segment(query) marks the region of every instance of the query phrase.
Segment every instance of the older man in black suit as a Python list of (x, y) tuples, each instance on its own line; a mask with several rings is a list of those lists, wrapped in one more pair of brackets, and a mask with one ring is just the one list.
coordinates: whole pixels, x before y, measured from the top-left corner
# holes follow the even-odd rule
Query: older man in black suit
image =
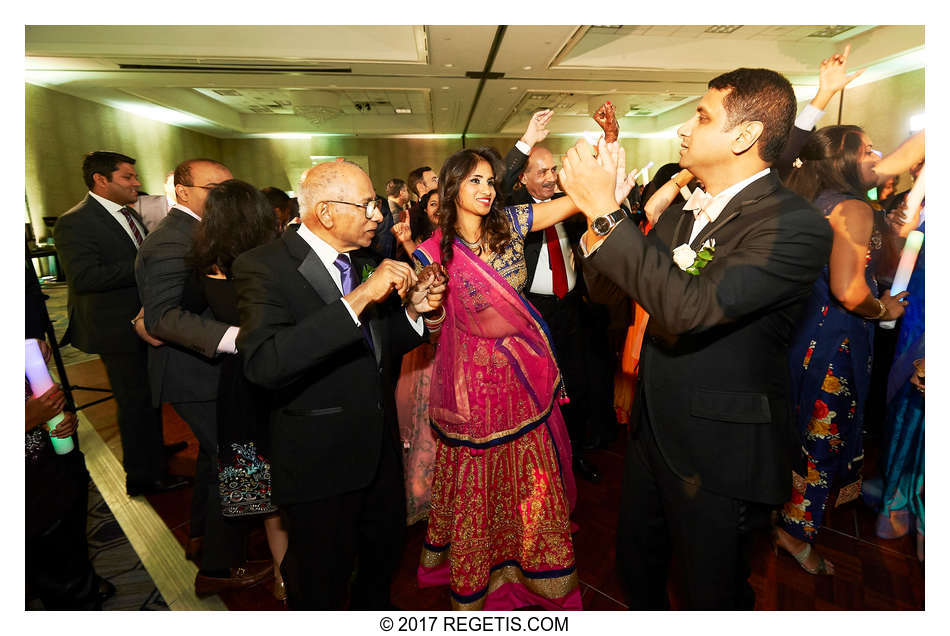
[(130, 206), (136, 201), (139, 183), (134, 166), (135, 159), (116, 152), (97, 151), (87, 154), (83, 162), (83, 177), (89, 192), (81, 202), (61, 216), (54, 227), (53, 235), (67, 279), (69, 324), (62, 341), (85, 352), (99, 354), (106, 370), (116, 403), (128, 495), (133, 496), (179, 488), (189, 483), (184, 477), (166, 475), (160, 410), (153, 406), (148, 382), (146, 344), (134, 330), (141, 308), (133, 268), (138, 249), (147, 233), (145, 225)]
[(681, 163), (706, 186), (685, 204), (667, 209), (646, 238), (614, 208), (615, 155), (602, 146), (597, 160), (583, 141), (567, 154), (560, 177), (563, 187), (588, 217), (589, 228), (582, 244), (589, 255), (584, 263), (612, 279), (651, 315), (640, 361), (641, 382), (638, 419), (628, 444), (618, 534), (618, 560), (631, 608), (664, 608), (671, 553), (676, 560), (677, 596), (684, 608), (753, 608), (755, 596), (747, 582), (752, 533), (768, 525), (770, 509), (782, 504), (790, 495), (792, 466), (800, 445), (791, 414), (787, 347), (813, 283), (829, 259), (832, 233), (826, 221), (808, 202), (783, 187), (770, 167), (782, 150), (795, 116), (795, 96), (786, 78), (767, 69), (739, 69), (712, 79), (692, 118), (681, 127)]
[[(289, 548), (281, 566), (292, 609), (342, 609), (346, 602), (347, 584), (358, 556), (358, 572), (350, 597), (350, 609), (386, 609), (389, 605), (389, 586), (401, 557), (405, 520), (405, 503), (393, 386), (401, 356), (422, 341), (424, 329), (420, 313), (439, 309), (445, 286), (440, 274), (418, 282), (410, 265), (392, 260), (379, 261), (368, 248), (382, 219), (370, 179), (357, 165), (347, 162), (332, 162), (310, 168), (300, 184), (301, 224), (285, 232), (280, 239), (240, 255), (233, 263), (242, 325), (237, 344), (244, 356), (246, 376), (253, 382), (272, 389), (271, 451), (273, 503), (280, 504), (289, 535)], [(392, 291), (406, 299), (405, 309)]]

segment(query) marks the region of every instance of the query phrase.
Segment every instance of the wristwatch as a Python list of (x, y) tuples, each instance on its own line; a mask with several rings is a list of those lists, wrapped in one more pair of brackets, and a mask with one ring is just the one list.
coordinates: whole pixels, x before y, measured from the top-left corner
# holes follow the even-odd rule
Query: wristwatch
[(591, 227), (594, 233), (599, 236), (606, 236), (614, 226), (626, 217), (626, 212), (622, 209), (618, 209), (610, 213), (596, 218), (592, 222)]

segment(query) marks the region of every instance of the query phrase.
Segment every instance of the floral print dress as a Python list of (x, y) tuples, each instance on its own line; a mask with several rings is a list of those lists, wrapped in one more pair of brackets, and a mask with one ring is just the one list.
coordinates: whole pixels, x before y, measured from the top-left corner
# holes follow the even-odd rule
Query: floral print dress
[[(781, 527), (794, 537), (812, 542), (822, 522), (830, 490), (836, 487), (840, 490), (833, 504), (846, 502), (857, 497), (860, 491), (863, 450), (861, 431), (870, 378), (874, 325), (869, 321), (843, 308), (830, 291), (829, 268), (826, 264), (822, 274), (815, 283), (798, 331), (790, 347), (791, 395), (801, 438), (804, 458), (802, 474), (792, 472), (793, 492), (780, 514)], [(875, 229), (869, 242), (865, 270), (866, 281), (872, 292), (877, 296), (877, 285), (873, 272), (882, 244), (882, 235)], [(854, 197), (826, 191), (816, 198), (813, 204), (827, 216), (838, 203)]]

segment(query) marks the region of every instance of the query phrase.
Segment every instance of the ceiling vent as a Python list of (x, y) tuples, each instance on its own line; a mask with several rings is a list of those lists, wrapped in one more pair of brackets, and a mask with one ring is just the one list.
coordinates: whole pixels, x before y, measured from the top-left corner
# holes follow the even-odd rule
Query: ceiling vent
[(704, 32), (714, 34), (730, 34), (741, 28), (744, 25), (714, 25), (706, 28)]
[(215, 93), (222, 96), (233, 97), (240, 97), (241, 93), (236, 90), (230, 89), (212, 89)]
[(856, 27), (853, 25), (834, 25), (832, 26), (828, 26), (818, 31), (811, 33), (806, 37), (823, 38), (833, 38)]

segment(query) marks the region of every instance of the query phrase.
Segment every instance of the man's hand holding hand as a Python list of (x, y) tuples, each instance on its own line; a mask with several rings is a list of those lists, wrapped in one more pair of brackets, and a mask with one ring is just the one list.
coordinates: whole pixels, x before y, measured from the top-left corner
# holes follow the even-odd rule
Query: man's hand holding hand
[(415, 284), (417, 279), (412, 267), (406, 263), (389, 259), (384, 259), (367, 280), (347, 294), (344, 298), (356, 314), (360, 315), (369, 304), (384, 301), (395, 289), (401, 298), (405, 299)]
[(447, 277), (441, 265), (433, 264), (423, 270), (409, 297), (407, 310), (410, 317), (414, 320), (421, 314), (437, 310), (442, 304), (447, 286)]
[(134, 329), (139, 338), (146, 342), (148, 344), (155, 347), (162, 346), (164, 342), (151, 336), (146, 329), (144, 319), (144, 307), (142, 307), (134, 319)]

